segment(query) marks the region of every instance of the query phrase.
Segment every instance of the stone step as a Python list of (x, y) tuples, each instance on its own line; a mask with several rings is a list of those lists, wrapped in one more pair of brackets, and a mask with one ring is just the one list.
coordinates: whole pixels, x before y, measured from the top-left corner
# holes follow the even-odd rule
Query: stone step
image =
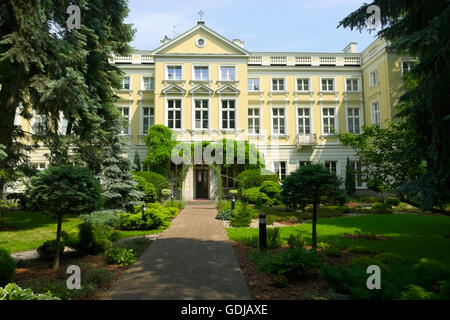
[(217, 201), (215, 200), (193, 200), (189, 201), (185, 201), (185, 204), (188, 205), (206, 205), (217, 204)]

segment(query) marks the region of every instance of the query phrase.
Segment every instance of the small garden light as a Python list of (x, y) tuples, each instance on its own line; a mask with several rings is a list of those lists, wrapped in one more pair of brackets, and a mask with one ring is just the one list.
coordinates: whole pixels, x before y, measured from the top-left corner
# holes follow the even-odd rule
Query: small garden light
[(145, 220), (146, 220), (145, 215), (145, 211), (146, 213), (147, 207), (145, 203), (144, 203), (142, 207), (142, 219)]
[(235, 208), (235, 200), (236, 202), (235, 197), (233, 194), (231, 205), (231, 209), (234, 210)]
[(266, 217), (265, 213), (261, 213), (259, 216), (259, 248), (262, 249), (266, 249), (267, 247), (266, 228)]

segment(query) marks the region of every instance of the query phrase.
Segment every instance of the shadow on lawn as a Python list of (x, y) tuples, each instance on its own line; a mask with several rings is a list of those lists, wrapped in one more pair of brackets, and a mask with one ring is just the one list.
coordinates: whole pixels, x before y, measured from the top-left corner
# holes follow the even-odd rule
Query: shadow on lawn
[[(11, 211), (3, 213), (2, 225), (0, 228), (0, 232), (7, 231), (11, 231), (13, 232), (30, 230), (54, 226), (56, 231), (57, 219), (50, 215), (48, 215), (38, 212), (16, 211)], [(73, 219), (78, 217), (74, 215), (67, 215), (63, 217), (63, 225), (70, 222)]]

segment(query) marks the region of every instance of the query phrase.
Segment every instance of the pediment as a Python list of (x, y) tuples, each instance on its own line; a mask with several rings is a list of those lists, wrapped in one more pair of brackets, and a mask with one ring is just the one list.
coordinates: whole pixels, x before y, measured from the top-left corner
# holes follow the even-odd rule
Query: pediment
[(216, 91), (217, 94), (222, 94), (220, 95), (229, 94), (235, 95), (240, 93), (240, 91), (236, 88), (228, 84), (227, 84), (223, 86)]
[(176, 84), (173, 84), (162, 90), (163, 95), (164, 94), (177, 94), (181, 95), (185, 93), (186, 91), (185, 89)]
[(200, 84), (190, 90), (189, 93), (192, 94), (198, 95), (201, 94), (206, 95), (210, 95), (214, 93), (214, 91), (208, 87), (202, 84)]

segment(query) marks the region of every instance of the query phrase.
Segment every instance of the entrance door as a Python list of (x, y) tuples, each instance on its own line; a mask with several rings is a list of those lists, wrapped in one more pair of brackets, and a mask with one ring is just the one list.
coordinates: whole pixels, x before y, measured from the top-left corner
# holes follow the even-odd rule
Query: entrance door
[(209, 199), (209, 169), (207, 168), (197, 168), (195, 171), (195, 194), (196, 192), (195, 197), (197, 199)]

